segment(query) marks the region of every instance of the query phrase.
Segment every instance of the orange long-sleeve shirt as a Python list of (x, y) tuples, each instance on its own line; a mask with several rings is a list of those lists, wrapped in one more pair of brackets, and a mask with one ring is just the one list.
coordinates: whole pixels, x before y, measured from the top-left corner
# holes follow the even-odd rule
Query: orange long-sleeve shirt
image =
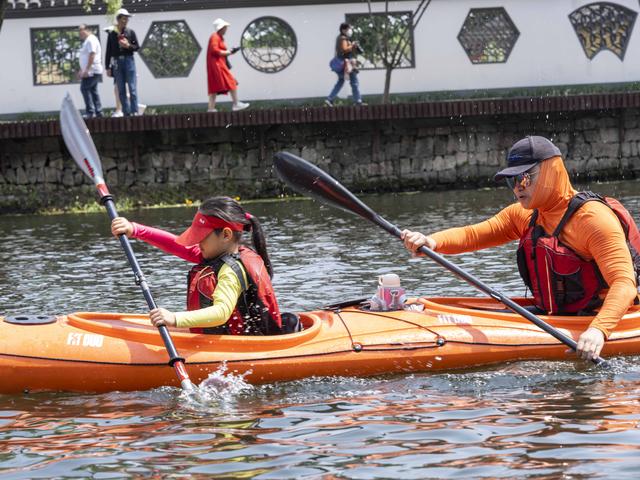
[[(590, 326), (600, 329), (607, 338), (638, 294), (632, 262), (622, 227), (616, 215), (605, 205), (599, 202), (587, 202), (569, 219), (558, 239), (586, 260), (594, 260), (609, 287), (600, 310)], [(452, 254), (478, 250), (503, 244), (521, 238), (527, 229), (534, 208), (539, 212), (537, 222), (550, 234), (559, 223), (576, 191), (572, 188), (561, 158), (555, 157), (543, 162), (529, 209), (525, 209), (518, 203), (510, 205), (493, 217), (478, 224), (445, 230), (431, 235), (436, 242), (436, 250), (441, 253)]]

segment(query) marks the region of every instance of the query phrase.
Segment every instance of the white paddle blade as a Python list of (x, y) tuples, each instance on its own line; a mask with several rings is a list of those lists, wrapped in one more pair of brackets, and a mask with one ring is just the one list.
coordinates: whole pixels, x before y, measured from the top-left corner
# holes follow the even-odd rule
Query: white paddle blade
[(104, 184), (104, 180), (101, 163), (98, 154), (87, 127), (79, 112), (75, 107), (68, 92), (63, 100), (60, 113), (60, 126), (62, 135), (67, 148), (78, 165), (85, 174), (91, 178), (96, 185)]

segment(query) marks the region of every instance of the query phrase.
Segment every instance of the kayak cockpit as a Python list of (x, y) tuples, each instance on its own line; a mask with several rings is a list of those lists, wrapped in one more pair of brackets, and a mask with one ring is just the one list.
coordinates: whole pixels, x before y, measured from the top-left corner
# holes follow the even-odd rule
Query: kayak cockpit
[[(218, 351), (234, 351), (243, 350), (262, 351), (293, 347), (309, 341), (318, 335), (323, 326), (323, 322), (333, 323), (333, 318), (329, 312), (318, 311), (299, 314), (303, 330), (299, 332), (281, 335), (257, 336), (194, 334), (185, 329), (171, 329), (171, 336), (177, 348), (196, 348), (201, 351), (213, 350)], [(76, 312), (66, 316), (65, 320), (69, 325), (89, 332), (122, 339), (132, 342), (154, 345), (164, 345), (156, 327), (150, 325), (148, 315), (94, 312)]]

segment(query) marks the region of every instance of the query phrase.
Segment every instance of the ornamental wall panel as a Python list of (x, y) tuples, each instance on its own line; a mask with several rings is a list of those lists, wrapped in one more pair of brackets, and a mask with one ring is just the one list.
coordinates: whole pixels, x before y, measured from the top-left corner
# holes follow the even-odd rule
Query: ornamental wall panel
[(277, 73), (288, 67), (293, 61), (297, 51), (297, 37), (292, 27), (280, 18), (269, 16), (255, 19), (248, 24), (242, 33), (240, 45), (243, 57), (248, 64), (259, 72), (268, 73)]
[[(492, 89), (512, 95), (517, 88), (636, 82), (640, 76), (640, 37), (631, 21), (640, 9), (639, 0), (618, 0), (614, 2), (595, 2), (591, 0), (502, 0), (432, 0), (417, 28), (412, 33), (411, 46), (402, 65), (392, 73), (391, 92), (397, 94), (449, 91), (464, 92)], [(328, 3), (244, 0), (203, 0), (132, 2), (125, 0), (125, 5), (135, 11), (130, 23), (143, 45), (152, 25), (171, 25), (181, 21), (188, 27), (193, 40), (203, 48), (212, 32), (212, 21), (220, 16), (231, 24), (225, 38), (227, 45), (246, 47), (231, 58), (232, 72), (239, 82), (239, 95), (243, 101), (315, 98), (318, 103), (329, 93), (337, 77), (327, 66), (334, 53), (338, 26), (351, 15), (368, 16), (368, 2), (338, 2)], [(64, 94), (70, 92), (78, 106), (83, 103), (78, 84), (59, 83), (59, 72), (53, 70), (46, 85), (34, 85), (34, 70), (31, 40), (31, 29), (67, 29), (75, 31), (80, 23), (99, 26), (99, 38), (104, 48), (108, 23), (103, 11), (88, 15), (72, 0), (67, 7), (59, 0), (52, 6), (46, 0), (40, 9), (52, 12), (50, 16), (32, 15), (39, 8), (31, 6), (27, 9), (9, 6), (0, 33), (0, 114), (58, 111)], [(178, 63), (176, 69), (187, 76), (175, 76), (174, 65), (162, 65), (164, 54), (150, 64), (145, 53), (136, 55), (139, 100), (148, 105), (198, 105), (204, 112), (207, 99), (206, 58), (195, 46), (185, 64)], [(507, 33), (511, 41), (495, 54), (486, 36), (475, 37), (463, 47), (458, 37), (470, 11), (475, 9), (504, 9), (518, 34), (514, 44), (515, 30)], [(591, 10), (588, 15), (582, 14), (582, 23), (597, 31), (600, 39), (587, 44), (580, 39), (569, 15), (593, 3), (617, 5), (616, 9), (601, 17), (607, 27), (600, 30)], [(359, 79), (363, 95), (382, 94), (386, 75), (376, 57), (365, 56), (375, 48), (366, 48)], [(249, 26), (264, 17), (276, 18), (290, 28), (280, 29), (286, 42), (279, 46), (272, 37), (258, 46), (255, 30)], [(98, 88), (106, 108), (114, 107), (113, 82), (105, 78)], [(413, 1), (389, 2), (391, 13), (412, 11), (419, 2)], [(384, 14), (384, 2), (372, 2), (373, 15)], [(228, 109), (228, 96), (220, 96), (218, 106)], [(347, 84), (341, 93), (342, 97), (351, 94)], [(363, 44), (368, 43), (363, 32)]]
[[(60, 85), (80, 82), (76, 75), (79, 70), (79, 51), (83, 43), (79, 36), (77, 27), (63, 27), (59, 28), (34, 28), (30, 29), (31, 56), (33, 73), (33, 85)], [(98, 25), (91, 25), (87, 27), (94, 35), (98, 36)]]
[(637, 16), (637, 12), (621, 5), (607, 2), (599, 2), (585, 5), (572, 12), (569, 16), (572, 25), (587, 57), (591, 60), (600, 52), (607, 50), (613, 52), (622, 62), (626, 52)]
[(346, 14), (345, 21), (353, 26), (354, 38), (358, 40), (362, 51), (358, 56), (361, 70), (385, 69), (385, 57), (387, 62), (396, 61), (397, 68), (415, 68), (415, 51), (413, 31), (411, 27), (413, 18), (412, 11), (404, 11), (400, 12), (392, 11), (389, 12)]
[(501, 8), (478, 8), (470, 10), (458, 35), (458, 40), (464, 49), (470, 61), (474, 64), (501, 63), (506, 62), (519, 37), (519, 32), (505, 9)]
[(185, 20), (153, 22), (150, 27), (139, 50), (139, 54), (155, 78), (188, 77), (195, 62), (199, 55), (201, 48), (197, 40), (193, 35)]

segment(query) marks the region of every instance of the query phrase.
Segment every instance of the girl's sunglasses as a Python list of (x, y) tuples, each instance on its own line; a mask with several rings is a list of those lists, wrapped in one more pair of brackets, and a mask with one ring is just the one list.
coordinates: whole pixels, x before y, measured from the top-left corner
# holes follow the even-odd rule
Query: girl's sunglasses
[(537, 171), (533, 172), (533, 168), (520, 174), (510, 177), (505, 177), (505, 180), (509, 188), (513, 190), (517, 185), (524, 189), (530, 186), (532, 181), (532, 178), (540, 172)]

